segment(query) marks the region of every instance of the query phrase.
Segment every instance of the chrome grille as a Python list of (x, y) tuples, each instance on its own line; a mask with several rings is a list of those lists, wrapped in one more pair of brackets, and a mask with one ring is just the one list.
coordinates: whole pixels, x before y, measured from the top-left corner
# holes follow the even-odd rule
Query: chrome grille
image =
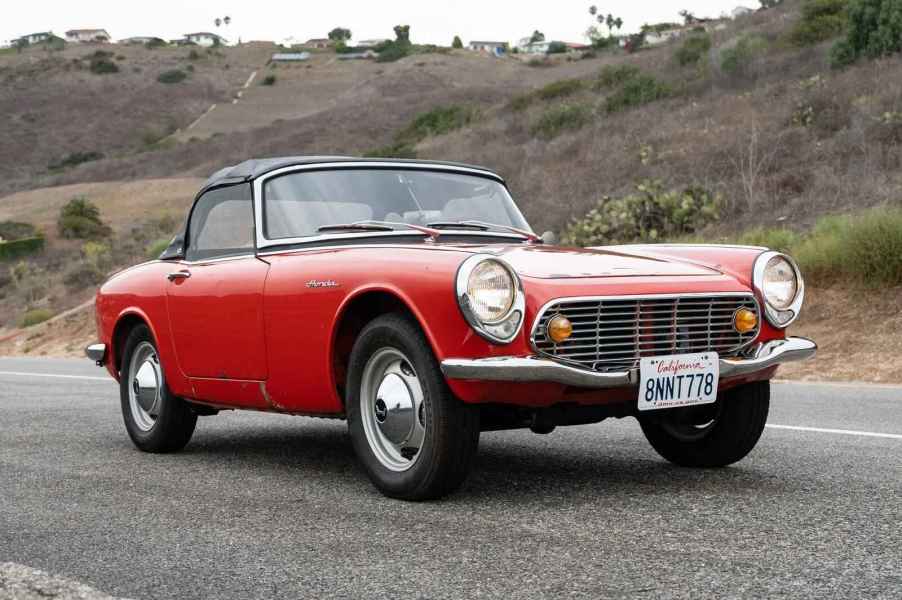
[[(621, 371), (638, 367), (639, 359), (643, 357), (694, 352), (715, 351), (722, 356), (732, 356), (755, 339), (758, 330), (741, 335), (733, 327), (733, 315), (740, 308), (748, 308), (760, 316), (756, 300), (749, 294), (730, 295), (702, 295), (584, 298), (563, 299), (547, 305), (537, 320), (533, 330), (532, 341), (536, 350), (546, 356), (601, 372)], [(558, 345), (546, 336), (546, 324), (557, 314), (565, 316), (573, 325), (573, 335)]]

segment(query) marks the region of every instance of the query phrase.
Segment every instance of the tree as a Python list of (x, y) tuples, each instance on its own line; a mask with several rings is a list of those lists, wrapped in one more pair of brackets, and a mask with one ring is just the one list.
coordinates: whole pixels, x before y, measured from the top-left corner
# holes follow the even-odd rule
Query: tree
[(452, 48), (459, 49), (463, 48), (462, 39), (458, 36), (454, 36), (452, 44)]
[(540, 30), (535, 30), (530, 38), (530, 44), (545, 41), (545, 36)]
[(684, 19), (684, 23), (687, 25), (693, 24), (697, 21), (697, 17), (689, 11), (683, 8), (678, 14)]
[(216, 27), (218, 28), (220, 27), (222, 23), (222, 19), (221, 19), (217, 17), (214, 21)]
[(393, 28), (396, 38), (396, 43), (403, 45), (410, 45), (410, 25), (398, 25)]
[(23, 37), (16, 40), (15, 41), (14, 45), (17, 53), (20, 53), (29, 46), (29, 42), (27, 38)]
[(333, 41), (338, 42), (346, 42), (351, 39), (352, 35), (351, 30), (345, 28), (337, 27), (328, 33), (328, 38)]
[(231, 21), (231, 17), (227, 15), (223, 18), (223, 22), (226, 26), (230, 25)]
[(845, 66), (860, 57), (877, 58), (902, 51), (902, 0), (852, 0), (848, 6), (848, 21), (846, 37), (834, 46), (832, 60), (835, 66)]
[(97, 239), (107, 237), (112, 233), (111, 229), (101, 221), (99, 209), (85, 197), (80, 196), (71, 199), (61, 210), (58, 222), (58, 229), (61, 237), (68, 239)]

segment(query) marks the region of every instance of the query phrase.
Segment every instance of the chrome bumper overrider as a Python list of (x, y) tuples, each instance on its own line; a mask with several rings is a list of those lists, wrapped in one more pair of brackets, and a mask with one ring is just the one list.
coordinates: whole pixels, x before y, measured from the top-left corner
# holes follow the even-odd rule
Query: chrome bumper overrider
[(106, 354), (106, 345), (101, 343), (93, 344), (86, 347), (85, 350), (87, 357), (94, 361), (99, 366), (103, 365)]
[[(637, 385), (639, 381), (638, 369), (616, 372), (598, 372), (570, 366), (549, 359), (526, 357), (493, 357), (481, 359), (447, 359), (441, 362), (442, 371), (449, 379), (515, 382), (552, 382), (576, 387), (597, 388), (611, 388)], [(782, 363), (803, 360), (814, 356), (818, 347), (814, 342), (805, 338), (793, 337), (783, 340), (775, 340), (758, 345), (748, 357), (720, 358), (720, 374), (722, 378), (741, 376), (763, 370)]]

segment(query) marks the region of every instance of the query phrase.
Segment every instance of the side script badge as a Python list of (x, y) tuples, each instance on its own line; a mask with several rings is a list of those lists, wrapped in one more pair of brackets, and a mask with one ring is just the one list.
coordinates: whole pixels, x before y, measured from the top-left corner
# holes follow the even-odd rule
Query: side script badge
[(306, 283), (306, 287), (311, 288), (330, 288), (339, 287), (339, 283), (333, 280), (311, 280)]

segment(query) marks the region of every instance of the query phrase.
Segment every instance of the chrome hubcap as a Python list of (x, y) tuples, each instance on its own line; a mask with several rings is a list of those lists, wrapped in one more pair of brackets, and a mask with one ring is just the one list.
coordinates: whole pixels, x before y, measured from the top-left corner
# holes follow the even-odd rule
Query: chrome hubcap
[(129, 402), (131, 414), (136, 425), (140, 430), (146, 432), (152, 429), (160, 413), (162, 402), (163, 374), (155, 348), (148, 342), (142, 342), (135, 348), (129, 364), (128, 377), (130, 382), (129, 389)]
[(373, 354), (365, 366), (361, 382), (360, 411), (367, 440), (377, 459), (386, 467), (394, 471), (405, 471), (415, 463), (425, 439), (425, 421), (424, 396), (421, 384), (409, 361), (398, 349), (384, 348)]

